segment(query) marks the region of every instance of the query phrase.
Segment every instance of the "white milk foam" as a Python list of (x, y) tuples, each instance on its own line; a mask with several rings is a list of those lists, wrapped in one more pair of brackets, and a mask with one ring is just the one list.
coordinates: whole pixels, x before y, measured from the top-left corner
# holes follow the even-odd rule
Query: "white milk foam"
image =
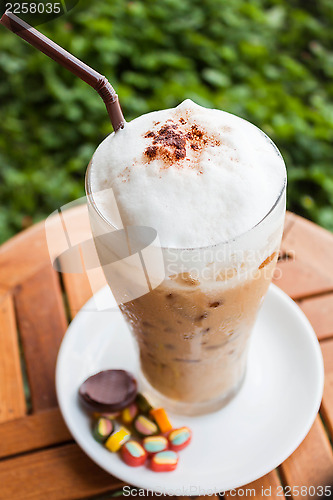
[[(231, 239), (249, 230), (264, 218), (276, 201), (283, 187), (286, 176), (285, 166), (282, 157), (268, 137), (256, 127), (245, 120), (223, 111), (203, 108), (188, 99), (175, 108), (153, 112), (142, 116), (126, 124), (124, 129), (110, 135), (99, 145), (92, 159), (91, 172), (91, 187), (93, 193), (112, 188), (116, 197), (123, 225), (143, 225), (152, 227), (157, 230), (162, 247), (189, 248), (212, 245)], [(107, 196), (100, 193), (96, 202), (101, 213), (112, 222), (113, 213)]]

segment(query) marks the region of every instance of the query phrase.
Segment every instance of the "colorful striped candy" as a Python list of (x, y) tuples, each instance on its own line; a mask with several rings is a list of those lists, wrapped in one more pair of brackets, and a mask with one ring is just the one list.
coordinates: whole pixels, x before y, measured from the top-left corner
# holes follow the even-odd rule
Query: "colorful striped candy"
[(101, 417), (94, 423), (93, 430), (93, 435), (95, 439), (99, 442), (104, 443), (114, 430), (114, 425), (112, 421), (106, 418), (102, 417)]
[(132, 404), (123, 410), (122, 409), (121, 415), (123, 422), (128, 425), (131, 424), (135, 417), (137, 416), (138, 412), (138, 408), (136, 404), (134, 403), (132, 403)]
[(175, 429), (169, 433), (168, 438), (170, 446), (171, 449), (177, 451), (184, 449), (190, 442), (191, 440), (192, 434), (191, 430), (187, 427), (180, 427), (182, 428)]
[(159, 472), (163, 472), (175, 470), (178, 464), (178, 454), (174, 451), (168, 450), (160, 452), (153, 456), (150, 462), (150, 467), (152, 471)]
[(130, 439), (130, 432), (124, 427), (120, 426), (117, 430), (116, 429), (112, 435), (106, 440), (105, 445), (108, 450), (112, 452), (117, 452), (121, 447), (124, 443)]
[(153, 418), (157, 424), (159, 428), (162, 433), (166, 433), (170, 431), (172, 428), (172, 426), (169, 420), (168, 416), (166, 412), (163, 408), (157, 408), (156, 409), (152, 409), (149, 413)]
[(133, 440), (129, 440), (122, 446), (121, 450), (121, 454), (122, 458), (127, 465), (134, 467), (143, 465), (145, 462), (147, 457), (147, 453), (140, 443)]
[(149, 411), (153, 408), (149, 401), (148, 400), (143, 394), (139, 393), (138, 393), (136, 397), (136, 401), (135, 401), (138, 406), (139, 410), (143, 413), (149, 413)]
[(159, 453), (159, 452), (167, 450), (169, 444), (167, 439), (163, 436), (150, 436), (145, 438), (144, 437), (142, 444), (147, 453), (152, 454)]
[(135, 420), (133, 425), (135, 429), (139, 435), (144, 437), (153, 435), (158, 433), (158, 428), (156, 424), (151, 420), (145, 416), (143, 415), (139, 415)]
[(148, 400), (144, 395), (139, 392), (136, 396), (136, 397), (135, 401), (138, 406), (140, 411), (143, 413), (149, 413), (149, 411), (153, 408), (151, 404), (150, 404)]

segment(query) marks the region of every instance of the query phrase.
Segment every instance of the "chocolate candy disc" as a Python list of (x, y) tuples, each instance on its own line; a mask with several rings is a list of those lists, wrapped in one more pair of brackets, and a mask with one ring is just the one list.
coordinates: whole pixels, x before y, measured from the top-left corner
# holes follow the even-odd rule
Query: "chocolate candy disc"
[(92, 417), (95, 419), (102, 418), (106, 418), (110, 420), (113, 420), (120, 416), (120, 410), (119, 412), (107, 413), (100, 413), (96, 412), (92, 413)]
[(79, 394), (80, 400), (86, 409), (93, 412), (106, 413), (114, 412), (121, 410), (129, 405), (135, 400), (137, 393), (137, 383), (133, 376), (128, 372), (124, 370), (106, 370), (98, 373), (88, 378), (81, 386), (79, 390)]

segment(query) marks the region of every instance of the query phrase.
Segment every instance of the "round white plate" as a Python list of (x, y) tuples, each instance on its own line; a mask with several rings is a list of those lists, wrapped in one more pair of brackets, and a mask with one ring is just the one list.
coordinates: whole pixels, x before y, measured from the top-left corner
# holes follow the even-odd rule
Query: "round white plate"
[[(120, 312), (112, 311), (93, 311), (93, 302), (89, 301), (87, 310), (81, 310), (70, 325), (62, 343), (57, 361), (56, 382), (59, 404), (64, 418), (73, 437), (90, 458), (108, 472), (131, 485), (171, 495), (202, 495), (225, 491), (242, 486), (261, 477), (282, 463), (299, 445), (308, 433), (318, 411), (322, 396), (324, 375), (321, 351), (313, 329), (303, 313), (293, 301), (277, 287), (271, 285), (257, 320), (251, 342), (246, 379), (238, 395), (223, 409), (212, 414), (196, 417), (169, 415), (174, 426), (188, 425), (193, 431), (193, 440), (189, 447), (181, 451), (178, 469), (172, 472), (155, 473), (144, 467), (132, 468), (123, 463), (118, 454), (112, 454), (92, 438), (89, 419), (80, 408), (77, 397), (78, 388), (87, 377), (103, 369), (124, 368), (136, 374), (138, 369), (136, 350), (129, 332)], [(105, 288), (99, 292), (101, 301), (108, 293)]]

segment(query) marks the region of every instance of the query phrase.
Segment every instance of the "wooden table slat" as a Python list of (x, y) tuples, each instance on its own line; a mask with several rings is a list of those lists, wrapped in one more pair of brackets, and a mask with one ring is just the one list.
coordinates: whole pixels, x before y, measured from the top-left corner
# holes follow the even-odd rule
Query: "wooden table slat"
[(306, 438), (292, 455), (280, 466), (280, 470), (286, 484), (292, 487), (299, 487), (303, 486), (308, 488), (311, 486), (315, 487), (320, 486), (331, 485), (333, 477), (333, 455), (331, 446), (319, 416), (317, 416), (315, 422)]
[(75, 500), (79, 498), (83, 499), (99, 493), (109, 491), (121, 487), (123, 483), (118, 479), (111, 476), (91, 461), (76, 444), (70, 444), (6, 460), (0, 462), (0, 500), (7, 500), (11, 499), (20, 500)]
[(73, 439), (64, 422), (59, 409), (47, 410), (31, 415), (1, 423), (0, 426), (0, 458), (4, 458), (26, 452), (44, 448), (54, 445), (70, 441)]
[[(195, 500), (202, 500), (208, 498), (208, 496), (199, 496), (195, 497)], [(209, 495), (209, 498), (217, 499), (221, 498), (217, 495)], [(194, 497), (183, 497), (184, 499), (187, 498), (189, 500)], [(177, 498), (179, 499), (179, 497), (174, 497)]]
[(13, 300), (12, 297), (8, 292), (0, 297), (0, 391), (0, 422), (8, 421), (25, 415), (26, 411), (26, 405), (21, 370), (19, 348)]
[(282, 486), (277, 473), (275, 470), (261, 478), (238, 489), (231, 492), (225, 494), (225, 499), (231, 499), (250, 498), (255, 500), (268, 499), (276, 500), (280, 500), (285, 498), (282, 490)]
[(46, 242), (45, 233), (43, 230), (44, 226), (44, 221), (19, 234), (0, 247), (0, 285), (12, 288), (19, 284), (28, 277), (33, 275), (50, 260)]
[[(322, 403), (321, 412), (329, 433), (332, 441), (333, 441), (333, 340), (321, 342), (321, 346), (324, 360), (325, 372), (325, 380), (324, 393)], [(333, 476), (332, 478), (332, 484), (333, 482)]]
[[(313, 266), (298, 260), (295, 257), (295, 260), (291, 259), (279, 262), (274, 272), (273, 282), (293, 299), (297, 300), (319, 294), (333, 291), (333, 284), (331, 278), (327, 275), (321, 275)], [(290, 248), (288, 251), (291, 252)]]
[(63, 336), (67, 327), (67, 323), (58, 276), (49, 263), (47, 266), (21, 284), (16, 291), (15, 300), (21, 337), (24, 351), (31, 393), (32, 407), (34, 412), (57, 406), (57, 402), (55, 390), (55, 369), (57, 353)]
[(329, 294), (300, 301), (299, 305), (311, 323), (314, 328), (319, 340), (329, 339), (327, 338), (333, 337), (333, 293), (329, 293)]
[[(195, 497), (194, 496), (195, 500), (203, 500), (204, 498), (221, 498), (217, 495), (209, 495), (209, 497), (206, 495), (204, 496)], [(183, 498), (187, 498), (189, 500), (194, 497), (191, 496), (192, 497), (181, 497)], [(178, 497), (173, 497), (176, 498), (180, 498)]]
[(289, 254), (294, 258), (279, 262), (275, 275), (276, 276), (275, 283), (294, 299), (298, 299), (325, 292), (333, 291), (333, 270), (332, 247), (332, 235), (326, 230), (309, 221), (294, 215), (292, 225), (288, 230), (285, 235), (282, 242), (281, 249), (282, 254)]
[[(11, 238), (12, 239), (0, 246), (0, 286), (7, 288), (13, 288), (32, 276), (51, 261), (46, 238), (45, 227), (45, 220)], [(87, 235), (87, 228), (82, 226), (86, 223), (81, 219), (81, 215), (86, 212), (86, 207), (82, 206), (78, 206), (66, 212), (66, 221), (69, 227), (73, 227), (75, 222), (77, 229), (77, 234), (82, 229)], [(50, 244), (55, 250), (58, 246), (59, 232), (55, 230), (53, 240), (50, 236)], [(53, 224), (58, 224), (56, 217)]]

